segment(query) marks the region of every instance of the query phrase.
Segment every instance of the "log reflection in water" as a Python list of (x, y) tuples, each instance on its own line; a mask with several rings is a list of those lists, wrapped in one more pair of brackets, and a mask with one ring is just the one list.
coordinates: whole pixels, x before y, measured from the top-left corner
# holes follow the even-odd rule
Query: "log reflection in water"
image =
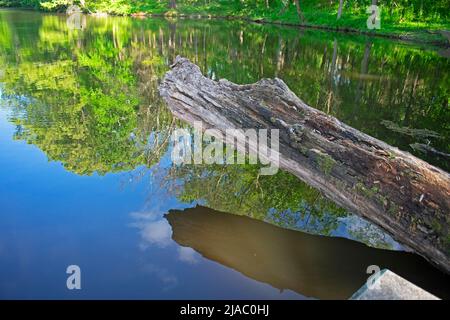
[(264, 222), (241, 216), (219, 212), (205, 207), (198, 206), (184, 211), (172, 210), (165, 216), (172, 228), (173, 233), (172, 237), (178, 244), (192, 248), (207, 258), (220, 263), (256, 280), (269, 284), (281, 290), (289, 289), (309, 297), (324, 299), (347, 299), (360, 287), (364, 284), (369, 275), (365, 273), (368, 266), (373, 265), (389, 269), (441, 298), (450, 298), (448, 285), (450, 277), (433, 268), (422, 258), (415, 254), (370, 248), (363, 244), (346, 239), (320, 236), (280, 228)]

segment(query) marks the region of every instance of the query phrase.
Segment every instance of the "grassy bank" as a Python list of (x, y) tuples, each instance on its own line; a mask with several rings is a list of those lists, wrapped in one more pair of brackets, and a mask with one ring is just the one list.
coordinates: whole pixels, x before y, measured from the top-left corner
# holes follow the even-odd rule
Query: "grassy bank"
[[(371, 4), (371, 0), (344, 0), (341, 18), (337, 19), (339, 0), (299, 0), (304, 20), (300, 20), (294, 2), (285, 0), (190, 0), (136, 0), (132, 1), (118, 0), (109, 0), (91, 1), (85, 0), (84, 5), (88, 12), (104, 12), (116, 15), (163, 15), (175, 18), (185, 16), (220, 17), (243, 19), (266, 23), (273, 23), (304, 26), (360, 33), (442, 45), (448, 44), (448, 40), (440, 31), (450, 29), (448, 6), (445, 1), (435, 1), (431, 3), (421, 0), (396, 0), (389, 1), (378, 0), (381, 10), (381, 30), (369, 30), (366, 23), (369, 15), (366, 11), (367, 7)], [(68, 5), (80, 2), (71, 0), (0, 0), (0, 6), (30, 6), (40, 10), (59, 11), (64, 10)], [(170, 2), (174, 3), (176, 8), (171, 8)]]

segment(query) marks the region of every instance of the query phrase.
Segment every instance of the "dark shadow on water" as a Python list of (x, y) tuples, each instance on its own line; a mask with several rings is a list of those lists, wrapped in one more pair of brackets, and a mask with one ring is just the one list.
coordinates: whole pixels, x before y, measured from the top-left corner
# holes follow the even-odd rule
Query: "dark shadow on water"
[(248, 217), (219, 212), (205, 207), (198, 206), (184, 211), (172, 210), (166, 216), (173, 230), (172, 238), (180, 245), (190, 247), (209, 259), (236, 270), (253, 279), (266, 283), (281, 290), (289, 289), (306, 296), (321, 299), (347, 299), (364, 284), (369, 276), (366, 272), (367, 266), (376, 265), (382, 269), (387, 268), (419, 286), (443, 299), (450, 299), (450, 277), (435, 269), (422, 258), (412, 253), (375, 249), (348, 239), (319, 236), (281, 228)]

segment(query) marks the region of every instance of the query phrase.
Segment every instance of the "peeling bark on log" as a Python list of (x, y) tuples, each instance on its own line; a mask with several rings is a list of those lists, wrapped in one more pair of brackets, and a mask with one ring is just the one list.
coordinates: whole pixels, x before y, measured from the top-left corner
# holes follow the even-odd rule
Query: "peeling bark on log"
[(280, 167), (292, 173), (310, 185), (320, 190), (325, 196), (350, 211), (359, 214), (381, 227), (401, 243), (409, 247), (446, 272), (450, 274), (450, 174), (383, 142), (342, 123), (335, 118), (308, 106), (291, 91), (281, 79), (263, 79), (253, 84), (238, 85), (225, 80), (214, 81), (203, 76), (198, 66), (184, 58), (178, 57), (160, 86), (160, 93), (175, 116), (191, 124), (195, 121), (201, 121), (205, 129), (213, 128), (223, 132), (228, 128), (245, 129), (280, 129)]

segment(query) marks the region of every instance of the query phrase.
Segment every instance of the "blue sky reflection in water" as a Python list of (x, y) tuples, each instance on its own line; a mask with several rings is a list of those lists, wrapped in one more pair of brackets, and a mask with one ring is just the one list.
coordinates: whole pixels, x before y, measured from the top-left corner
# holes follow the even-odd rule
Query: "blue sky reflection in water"
[[(163, 216), (168, 210), (176, 208), (181, 209), (189, 206), (178, 201), (148, 176), (137, 183), (129, 180), (134, 172), (85, 177), (68, 172), (58, 162), (49, 162), (44, 154), (37, 148), (20, 141), (11, 141), (14, 127), (7, 122), (6, 112), (2, 110), (0, 124), (0, 182), (0, 201), (2, 209), (0, 228), (0, 252), (1, 276), (0, 297), (5, 298), (161, 298), (297, 298), (301, 296), (292, 292), (281, 293), (267, 285), (247, 278), (239, 273), (203, 258), (192, 249), (179, 246), (171, 238), (171, 228)], [(80, 265), (82, 272), (82, 291), (69, 291), (66, 287), (66, 267), (71, 264)], [(162, 162), (168, 162), (166, 157)]]

